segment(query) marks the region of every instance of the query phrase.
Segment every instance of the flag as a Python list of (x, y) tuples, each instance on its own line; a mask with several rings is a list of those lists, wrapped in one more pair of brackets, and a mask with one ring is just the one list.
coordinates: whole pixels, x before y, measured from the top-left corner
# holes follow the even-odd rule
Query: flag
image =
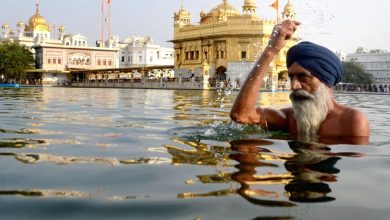
[(269, 6), (271, 7), (277, 10), (278, 10), (279, 6), (278, 8), (279, 4), (279, 0), (275, 0), (275, 2), (271, 5)]

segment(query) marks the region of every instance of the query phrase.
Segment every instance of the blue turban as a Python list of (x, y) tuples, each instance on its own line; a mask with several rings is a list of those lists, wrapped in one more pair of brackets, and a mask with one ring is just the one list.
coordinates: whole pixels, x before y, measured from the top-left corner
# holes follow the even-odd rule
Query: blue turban
[(326, 85), (330, 87), (335, 85), (340, 82), (343, 74), (343, 70), (342, 65), (339, 59), (333, 52), (326, 48), (322, 46), (309, 42), (302, 42), (292, 47), (291, 47), (287, 53), (287, 65), (288, 69), (295, 61), (301, 66), (311, 72), (312, 76), (313, 75)]

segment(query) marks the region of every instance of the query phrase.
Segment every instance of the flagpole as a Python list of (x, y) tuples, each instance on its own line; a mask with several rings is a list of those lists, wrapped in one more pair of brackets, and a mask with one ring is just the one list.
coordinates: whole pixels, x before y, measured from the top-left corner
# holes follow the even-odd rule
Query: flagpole
[(275, 9), (276, 11), (276, 20), (278, 24), (279, 22), (279, 0), (275, 0), (273, 4), (269, 6)]
[(104, 47), (104, 25), (105, 27), (104, 22), (104, 1), (106, 0), (102, 0), (101, 10), (102, 14), (102, 23), (101, 38), (101, 47)]
[(111, 0), (108, 0), (108, 40), (110, 40), (111, 30)]

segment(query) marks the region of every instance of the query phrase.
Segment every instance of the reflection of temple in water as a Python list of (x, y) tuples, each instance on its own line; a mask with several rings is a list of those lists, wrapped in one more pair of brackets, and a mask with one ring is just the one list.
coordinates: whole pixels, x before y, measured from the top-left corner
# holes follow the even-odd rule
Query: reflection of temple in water
[[(332, 192), (328, 183), (337, 182), (337, 176), (335, 175), (341, 171), (335, 167), (336, 162), (343, 156), (352, 155), (355, 153), (331, 153), (331, 149), (325, 145), (299, 142), (287, 142), (288, 146), (292, 151), (287, 153), (277, 151), (272, 149), (276, 148), (270, 140), (238, 140), (230, 142), (232, 148), (220, 146), (211, 146), (197, 142), (182, 140), (175, 140), (192, 148), (191, 150), (172, 146), (165, 146), (172, 157), (172, 164), (188, 164), (224, 167), (225, 171), (217, 170), (216, 173), (195, 175), (201, 184), (229, 184), (229, 188), (205, 192), (185, 192), (177, 194), (179, 198), (184, 198), (226, 196), (234, 195), (238, 194), (248, 201), (255, 204), (265, 206), (279, 206), (286, 207), (295, 206), (294, 202), (325, 202), (334, 200), (335, 198), (328, 195)], [(234, 166), (238, 171), (231, 172)], [(267, 149), (266, 146), (272, 146)]]
[[(197, 77), (206, 79), (231, 80), (231, 82), (242, 81), (244, 77), (243, 74), (248, 72), (261, 52), (267, 46), (274, 26), (277, 22), (276, 20), (266, 19), (259, 17), (256, 11), (257, 7), (254, 0), (245, 0), (243, 4), (242, 13), (225, 0), (207, 13), (200, 11), (200, 20), (199, 24), (192, 24), (190, 18), (190, 13), (182, 6), (180, 10), (174, 14), (174, 38), (173, 40), (175, 52), (175, 74), (184, 77)], [(269, 71), (269, 82), (277, 81), (279, 72), (286, 70), (285, 59), (286, 51), (298, 41), (295, 37), (289, 41), (285, 47), (274, 60)], [(295, 11), (289, 0), (282, 11), (282, 19), (295, 19)]]

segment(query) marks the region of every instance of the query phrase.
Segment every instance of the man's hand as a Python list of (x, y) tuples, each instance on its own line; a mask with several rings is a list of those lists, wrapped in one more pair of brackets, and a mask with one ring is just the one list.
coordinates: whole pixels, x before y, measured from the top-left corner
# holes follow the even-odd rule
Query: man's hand
[(273, 49), (277, 52), (279, 52), (285, 45), (287, 40), (289, 40), (297, 29), (297, 28), (301, 23), (297, 21), (286, 20), (281, 23), (275, 26), (271, 35), (271, 37), (268, 46), (269, 47)]

